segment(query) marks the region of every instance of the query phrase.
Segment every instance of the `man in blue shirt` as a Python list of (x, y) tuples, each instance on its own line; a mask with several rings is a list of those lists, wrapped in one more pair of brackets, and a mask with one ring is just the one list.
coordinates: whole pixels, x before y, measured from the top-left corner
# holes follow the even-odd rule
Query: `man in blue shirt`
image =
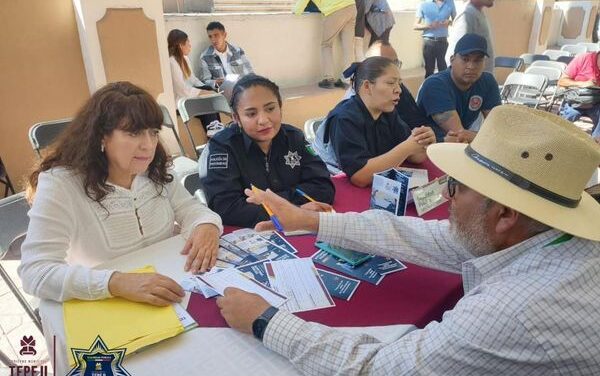
[(487, 43), (484, 37), (474, 34), (466, 34), (457, 43), (451, 60), (451, 67), (430, 77), (425, 80), (418, 94), (417, 103), (427, 116), (435, 122), (433, 129), (436, 134), (437, 141), (464, 142), (470, 142), (474, 137), (476, 133), (470, 129), (480, 113), (485, 117), (495, 107), (501, 104), (501, 100), (497, 82), (492, 74), (483, 71), (487, 54)]
[(423, 31), (423, 54), (425, 65), (425, 79), (433, 74), (437, 60), (437, 69), (440, 72), (446, 69), (445, 55), (448, 47), (448, 27), (456, 16), (454, 0), (424, 0), (420, 5), (416, 13), (417, 18), (414, 29)]

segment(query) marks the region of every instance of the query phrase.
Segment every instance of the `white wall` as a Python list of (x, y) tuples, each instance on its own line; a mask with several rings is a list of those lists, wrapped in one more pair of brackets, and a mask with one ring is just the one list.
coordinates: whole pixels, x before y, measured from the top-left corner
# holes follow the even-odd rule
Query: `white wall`
[[(298, 16), (291, 14), (254, 14), (250, 15), (232, 14), (165, 14), (165, 27), (166, 33), (175, 28), (183, 30), (189, 35), (192, 45), (191, 57), (195, 72), (199, 72), (198, 58), (201, 52), (209, 46), (205, 28), (210, 21), (217, 20), (224, 24), (228, 33), (228, 40), (233, 44), (243, 48), (257, 73), (267, 76), (284, 88), (316, 83), (320, 78), (320, 56), (321, 14), (305, 14)], [(412, 29), (414, 21), (414, 10), (404, 12), (395, 12), (396, 25), (392, 30), (390, 41), (396, 49), (405, 69), (421, 67), (421, 41), (420, 34)], [(334, 49), (334, 56), (340, 56), (341, 52), (338, 42)], [(343, 71), (341, 64), (337, 68), (338, 73)]]

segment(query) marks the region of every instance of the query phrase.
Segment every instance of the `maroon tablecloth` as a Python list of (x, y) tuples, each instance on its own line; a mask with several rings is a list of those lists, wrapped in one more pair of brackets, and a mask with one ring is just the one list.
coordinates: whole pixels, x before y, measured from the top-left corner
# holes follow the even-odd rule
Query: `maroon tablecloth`
[[(422, 327), (432, 320), (439, 320), (445, 310), (451, 309), (463, 294), (462, 283), (460, 275), (434, 270), (407, 263), (407, 269), (386, 276), (378, 286), (362, 282), (349, 302), (334, 298), (337, 307), (299, 313), (297, 315), (304, 319), (332, 326), (371, 326), (401, 324), (411, 324)], [(370, 188), (363, 189), (352, 186), (344, 175), (334, 177), (336, 195), (334, 206), (337, 212), (363, 211), (369, 208)], [(198, 294), (192, 294), (188, 307), (188, 311), (201, 327), (223, 327), (227, 326), (220, 314), (214, 299), (206, 299)], [(315, 236), (307, 236), (288, 237), (287, 240), (297, 249), (299, 257), (309, 257), (317, 250), (314, 246)], [(423, 215), (427, 219), (441, 219), (448, 217), (447, 204)], [(430, 179), (441, 176), (442, 172), (428, 161), (420, 166), (410, 166), (428, 169)], [(407, 215), (417, 215), (413, 204), (407, 208)], [(225, 231), (230, 232), (236, 228), (227, 227)]]

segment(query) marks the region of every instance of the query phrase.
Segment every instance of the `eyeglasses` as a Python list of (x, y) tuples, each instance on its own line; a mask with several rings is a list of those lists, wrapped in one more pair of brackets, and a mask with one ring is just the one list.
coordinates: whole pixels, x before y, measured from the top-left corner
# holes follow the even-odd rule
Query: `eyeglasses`
[(463, 184), (454, 178), (450, 176), (449, 175), (447, 182), (448, 195), (450, 198), (454, 197), (454, 196), (456, 192), (456, 188), (457, 186)]

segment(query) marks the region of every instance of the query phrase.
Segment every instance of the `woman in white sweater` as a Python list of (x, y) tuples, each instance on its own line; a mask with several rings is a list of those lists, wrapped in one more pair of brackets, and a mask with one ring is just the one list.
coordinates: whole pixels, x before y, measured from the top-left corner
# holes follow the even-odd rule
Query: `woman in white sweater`
[(156, 273), (126, 273), (91, 268), (100, 263), (145, 247), (174, 235), (175, 221), (180, 225), (187, 242), (181, 253), (187, 254), (185, 269), (192, 272), (203, 271), (215, 265), (222, 225), (219, 216), (195, 199), (166, 171), (171, 163), (157, 136), (163, 122), (162, 113), (156, 102), (148, 93), (128, 82), (115, 82), (107, 85), (95, 93), (79, 112), (29, 179), (28, 193), (32, 206), (29, 214), (30, 222), (25, 242), (22, 247), (22, 262), (18, 270), (26, 292), (44, 299), (63, 301), (75, 298), (87, 300), (95, 300), (115, 296), (156, 305), (166, 305), (180, 301), (184, 294), (182, 288), (172, 279)]
[[(191, 68), (191, 63), (188, 57), (191, 51), (191, 44), (187, 34), (179, 29), (174, 29), (169, 32), (167, 39), (171, 72), (176, 103), (182, 98), (186, 98), (200, 96), (215, 93), (210, 88), (197, 78)], [(198, 116), (205, 130), (210, 123), (215, 120), (220, 120), (218, 114), (208, 114)], [(201, 89), (206, 86), (209, 90)]]

